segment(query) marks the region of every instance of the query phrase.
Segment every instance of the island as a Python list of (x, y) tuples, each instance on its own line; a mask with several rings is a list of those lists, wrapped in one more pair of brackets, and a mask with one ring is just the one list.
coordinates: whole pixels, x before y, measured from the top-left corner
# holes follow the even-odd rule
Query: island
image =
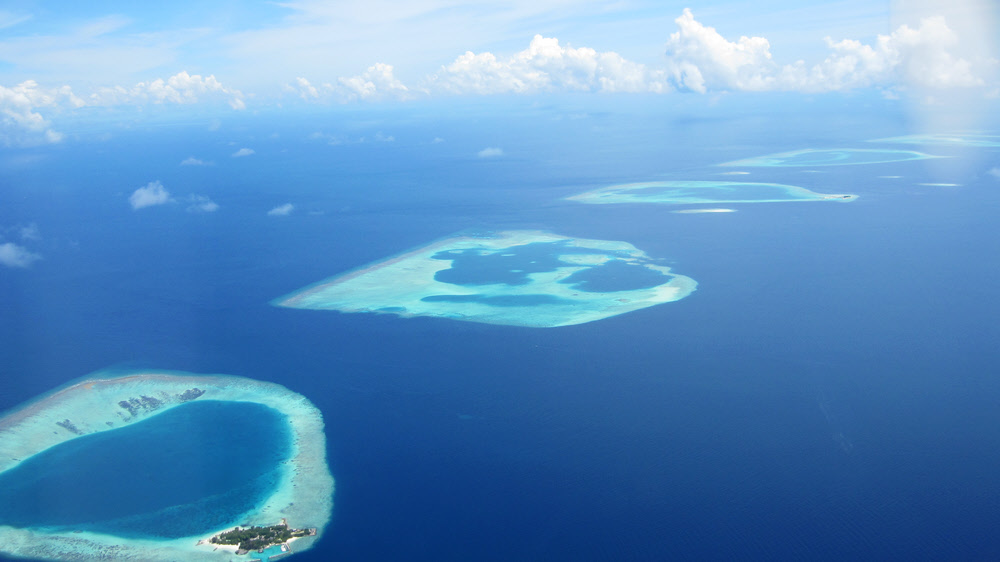
[(237, 546), (236, 555), (242, 555), (254, 551), (262, 551), (272, 546), (287, 546), (291, 541), (308, 536), (316, 536), (316, 528), (298, 529), (289, 528), (287, 521), (283, 520), (277, 525), (262, 527), (258, 526), (242, 527), (238, 526), (232, 529), (215, 535), (209, 539), (209, 543), (218, 545)]
[(558, 327), (585, 323), (668, 302), (680, 300), (692, 293), (698, 284), (691, 278), (671, 272), (670, 268), (626, 242), (574, 238), (541, 231), (502, 231), (464, 234), (449, 238), (320, 282), (273, 301), (276, 306), (304, 309), (391, 314), (403, 317), (427, 316), (454, 320), (537, 328)]
[(805, 149), (727, 162), (719, 165), (730, 167), (803, 167), (872, 164), (938, 158), (940, 157), (914, 151), (904, 150), (839, 148), (837, 149)]
[[(583, 203), (597, 204), (647, 203), (676, 205), (685, 204), (764, 203), (806, 201), (824, 201), (849, 202), (857, 199), (857, 195), (847, 194), (829, 194), (817, 193), (801, 187), (789, 185), (768, 183), (719, 181), (659, 181), (624, 184), (604, 187), (565, 198)], [(730, 209), (693, 209), (685, 212), (690, 213), (717, 212), (730, 212)]]
[[(327, 465), (324, 426), (321, 413), (307, 398), (278, 384), (225, 375), (200, 375), (169, 371), (103, 371), (68, 384), (0, 416), (0, 554), (46, 560), (206, 561), (231, 562), (253, 559), (227, 546), (223, 537), (235, 527), (263, 529), (262, 540), (281, 545), (285, 555), (310, 549), (331, 518), (334, 481)], [(220, 437), (238, 435), (239, 447), (221, 446)], [(30, 501), (39, 494), (53, 494), (46, 502)], [(155, 475), (166, 480), (147, 480)]]

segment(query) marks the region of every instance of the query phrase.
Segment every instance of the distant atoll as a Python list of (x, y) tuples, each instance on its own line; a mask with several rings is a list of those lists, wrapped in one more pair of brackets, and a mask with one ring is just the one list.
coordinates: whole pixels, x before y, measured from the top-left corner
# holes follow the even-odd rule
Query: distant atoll
[(679, 300), (689, 295), (698, 285), (693, 279), (673, 273), (627, 242), (577, 239), (539, 231), (507, 231), (455, 237), (326, 280), (274, 301), (274, 305), (295, 308), (395, 314), (403, 317), (428, 316), (485, 323), (530, 327), (554, 327), (585, 323), (663, 303)]
[(592, 204), (612, 204), (635, 203), (676, 204), (762, 203), (802, 201), (834, 201), (847, 202), (856, 200), (858, 196), (850, 194), (827, 194), (817, 193), (801, 187), (788, 185), (768, 183), (714, 181), (657, 181), (616, 185), (605, 187), (568, 197), (565, 199)]
[(805, 149), (738, 160), (724, 163), (719, 166), (738, 167), (803, 167), (849, 165), (889, 163), (903, 161), (936, 158), (940, 157), (909, 150), (875, 149), (863, 149), (843, 148), (841, 149)]
[(876, 139), (868, 141), (875, 143), (893, 143), (926, 145), (930, 144), (945, 145), (955, 145), (990, 148), (1000, 147), (1000, 135), (995, 135), (976, 133), (948, 134), (931, 134), (918, 134)]
[(324, 427), (321, 412), (304, 397), (277, 384), (237, 377), (156, 371), (158, 372), (99, 373), (52, 392), (0, 416), (0, 475), (29, 460), (34, 455), (72, 440), (137, 424), (193, 402), (196, 406), (205, 400), (260, 405), (273, 409), (288, 426), (289, 457), (275, 468), (278, 480), (269, 497), (224, 528), (208, 528), (196, 535), (179, 538), (141, 539), (89, 531), (68, 531), (56, 528), (0, 526), (0, 554), (46, 560), (187, 561), (248, 562), (248, 557), (211, 540), (236, 525), (270, 529), (264, 539), (271, 544), (286, 543), (288, 553), (310, 548), (331, 518), (334, 481), (327, 466)]

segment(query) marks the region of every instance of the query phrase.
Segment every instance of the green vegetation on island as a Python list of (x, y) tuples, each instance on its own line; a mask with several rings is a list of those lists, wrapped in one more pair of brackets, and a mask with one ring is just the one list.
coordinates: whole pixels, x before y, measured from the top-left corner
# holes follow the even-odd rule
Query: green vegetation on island
[(240, 552), (247, 551), (260, 550), (287, 542), (291, 539), (314, 535), (317, 529), (290, 529), (285, 522), (277, 525), (265, 527), (254, 526), (248, 527), (239, 527), (212, 537), (209, 541), (214, 544), (227, 545), (238, 545)]

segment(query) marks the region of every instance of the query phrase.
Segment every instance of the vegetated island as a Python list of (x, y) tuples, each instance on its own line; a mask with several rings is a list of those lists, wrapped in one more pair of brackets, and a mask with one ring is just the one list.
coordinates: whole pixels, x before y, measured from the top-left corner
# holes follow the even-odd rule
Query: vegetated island
[[(285, 555), (307, 550), (318, 540), (331, 515), (334, 480), (327, 467), (325, 434), (321, 412), (303, 396), (277, 384), (227, 375), (202, 375), (167, 371), (103, 372), (72, 382), (0, 416), (0, 473), (10, 470), (40, 452), (70, 440), (140, 422), (194, 401), (208, 400), (258, 403), (284, 414), (290, 434), (291, 456), (281, 467), (278, 485), (268, 499), (240, 517), (244, 526), (265, 525), (278, 520), (291, 534), (281, 543)], [(224, 533), (217, 529), (205, 529), (206, 533), (171, 539), (136, 538), (93, 532), (29, 526), (19, 527), (0, 524), (0, 555), (46, 560), (82, 561), (86, 560), (244, 562), (248, 559), (235, 553), (239, 547), (210, 542), (211, 537)], [(286, 535), (279, 528), (260, 536), (278, 541)], [(289, 528), (287, 521), (298, 523), (302, 528)], [(294, 540), (295, 547), (286, 548)]]
[(261, 553), (264, 549), (277, 545), (281, 545), (283, 551), (287, 551), (287, 543), (299, 538), (310, 536), (316, 536), (317, 528), (295, 529), (289, 528), (284, 518), (280, 524), (266, 527), (255, 526), (245, 527), (238, 526), (233, 529), (215, 535), (208, 540), (212, 544), (231, 546), (237, 546), (236, 555), (243, 555), (255, 550)]

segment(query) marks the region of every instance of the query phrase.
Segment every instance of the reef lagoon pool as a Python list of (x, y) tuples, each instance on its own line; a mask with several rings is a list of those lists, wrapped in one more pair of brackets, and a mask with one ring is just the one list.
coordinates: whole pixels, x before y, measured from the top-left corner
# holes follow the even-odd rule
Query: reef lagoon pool
[(295, 550), (307, 550), (329, 520), (334, 482), (326, 466), (322, 415), (307, 399), (280, 386), (237, 377), (144, 373), (90, 377), (38, 399), (0, 417), (0, 553), (54, 560), (130, 559), (139, 560), (247, 560), (237, 556), (235, 547), (213, 544), (207, 540), (223, 530), (242, 525), (270, 526), (277, 524), (316, 530), (310, 536), (295, 540)]

